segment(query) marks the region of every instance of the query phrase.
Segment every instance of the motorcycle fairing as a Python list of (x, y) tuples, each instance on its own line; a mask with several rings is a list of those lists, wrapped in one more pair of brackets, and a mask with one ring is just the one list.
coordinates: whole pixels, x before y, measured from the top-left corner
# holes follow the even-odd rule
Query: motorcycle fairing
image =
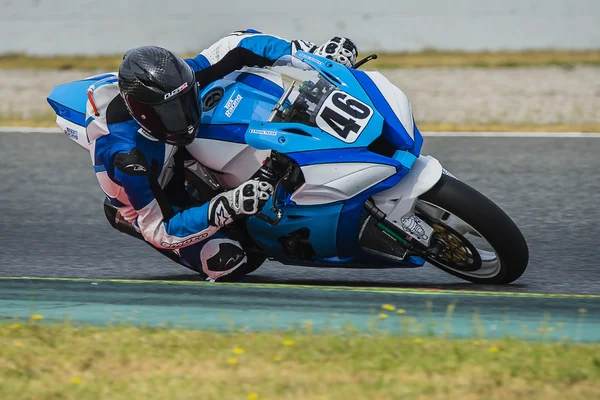
[[(283, 263), (311, 265), (363, 264), (368, 261), (371, 265), (386, 266), (391, 264), (389, 260), (375, 260), (376, 256), (364, 252), (360, 247), (358, 233), (364, 220), (364, 203), (370, 197), (392, 189), (411, 169), (420, 152), (422, 138), (412, 118), (412, 111), (406, 98), (385, 88), (386, 82), (379, 77), (362, 74), (314, 55), (308, 59), (298, 52), (297, 57), (319, 69), (329, 81), (373, 109), (368, 124), (354, 142), (347, 143), (314, 126), (291, 122), (266, 122), (274, 105), (279, 99), (276, 94), (283, 93), (283, 85), (273, 76), (261, 76), (261, 70), (246, 69), (245, 73), (233, 73), (203, 90), (202, 97), (218, 89), (224, 90), (220, 103), (203, 115), (203, 122), (215, 130), (200, 130), (199, 138), (241, 143), (238, 129), (234, 137), (225, 124), (248, 124), (244, 141), (255, 149), (267, 152), (273, 150), (286, 155), (296, 161), (306, 175), (314, 176), (314, 180), (302, 186), (282, 200), (285, 205), (284, 217), (278, 226), (272, 227), (258, 218), (248, 218), (248, 230), (260, 247)], [(303, 228), (310, 230), (310, 242), (314, 244), (315, 256), (309, 261), (287, 257), (278, 239)], [(394, 149), (392, 154), (379, 154), (370, 150), (369, 146), (382, 135)], [(404, 261), (411, 266), (423, 265), (422, 259), (413, 257)], [(397, 209), (401, 210), (406, 206), (405, 202), (396, 201)], [(405, 104), (392, 106), (387, 101), (405, 101)], [(409, 209), (414, 206), (414, 198), (408, 197), (405, 201), (411, 201)], [(265, 207), (264, 214), (273, 217), (272, 212)], [(336, 174), (335, 168), (343, 169), (344, 173)], [(269, 86), (269, 94), (262, 91)], [(383, 113), (389, 121), (384, 120)]]
[(88, 98), (88, 90), (92, 86), (116, 81), (116, 77), (115, 73), (107, 73), (93, 76), (77, 81), (56, 86), (48, 96), (47, 101), (54, 110), (57, 115), (56, 121), (67, 137), (73, 140), (89, 151), (90, 143), (86, 130), (86, 105)]

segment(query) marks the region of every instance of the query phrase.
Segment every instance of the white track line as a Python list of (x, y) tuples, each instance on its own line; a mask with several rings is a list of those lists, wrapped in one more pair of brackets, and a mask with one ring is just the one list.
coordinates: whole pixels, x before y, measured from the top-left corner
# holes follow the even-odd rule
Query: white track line
[[(600, 138), (600, 133), (563, 132), (552, 133), (544, 132), (422, 132), (423, 136), (428, 137), (505, 137), (528, 138), (532, 137), (539, 138)], [(61, 133), (62, 131), (58, 128), (14, 127), (4, 127), (0, 126), (0, 133)]]
[(50, 128), (28, 127), (8, 127), (0, 126), (0, 133), (60, 133), (62, 132), (58, 127), (54, 128)]
[(558, 132), (554, 133), (548, 132), (422, 132), (423, 136), (428, 137), (510, 137), (527, 138), (531, 137), (548, 138), (576, 138), (587, 137), (600, 138), (600, 133), (565, 132)]

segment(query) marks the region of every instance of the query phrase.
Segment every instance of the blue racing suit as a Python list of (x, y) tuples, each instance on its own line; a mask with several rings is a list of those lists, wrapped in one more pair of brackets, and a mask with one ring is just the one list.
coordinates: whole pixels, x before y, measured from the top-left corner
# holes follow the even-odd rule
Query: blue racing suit
[[(91, 156), (97, 178), (105, 194), (124, 219), (133, 224), (146, 241), (156, 248), (174, 250), (179, 254), (179, 249), (195, 244), (203, 244), (220, 229), (210, 224), (208, 216), (208, 204), (177, 210), (166, 210), (160, 201), (160, 192), (169, 182), (173, 176), (175, 147), (157, 140), (145, 132), (131, 117), (119, 92), (117, 75), (113, 75), (93, 85), (86, 107), (86, 129), (91, 145)], [(193, 58), (184, 60), (194, 70), (198, 84), (202, 87), (244, 66), (268, 66), (282, 56), (292, 54), (298, 50), (315, 51), (316, 45), (305, 41), (290, 41), (251, 30), (233, 32)], [(128, 163), (132, 156), (145, 161), (135, 168), (122, 168), (123, 162)], [(199, 264), (199, 251), (194, 251), (194, 260), (190, 260), (191, 264)], [(151, 183), (157, 181), (159, 188)]]

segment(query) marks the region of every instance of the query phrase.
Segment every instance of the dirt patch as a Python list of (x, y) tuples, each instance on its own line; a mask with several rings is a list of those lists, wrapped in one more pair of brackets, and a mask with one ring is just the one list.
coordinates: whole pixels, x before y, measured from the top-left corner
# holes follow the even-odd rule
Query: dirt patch
[[(502, 68), (430, 68), (408, 69), (385, 69), (381, 72), (407, 94), (412, 104), (416, 120), (422, 123), (470, 124), (600, 124), (600, 67), (580, 66), (571, 68), (554, 67)], [(47, 115), (52, 112), (46, 101), (46, 97), (55, 85), (83, 78), (103, 71), (58, 71), (0, 70), (0, 115), (3, 119), (34, 118)]]

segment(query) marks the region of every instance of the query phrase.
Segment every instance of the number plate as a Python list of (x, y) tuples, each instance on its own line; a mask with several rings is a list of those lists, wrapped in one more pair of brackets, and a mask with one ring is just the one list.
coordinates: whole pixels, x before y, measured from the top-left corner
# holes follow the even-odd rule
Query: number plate
[(356, 141), (368, 123), (373, 114), (372, 108), (347, 93), (335, 89), (328, 97), (319, 111), (316, 118), (316, 124), (320, 129), (329, 134), (346, 143), (352, 143)]

